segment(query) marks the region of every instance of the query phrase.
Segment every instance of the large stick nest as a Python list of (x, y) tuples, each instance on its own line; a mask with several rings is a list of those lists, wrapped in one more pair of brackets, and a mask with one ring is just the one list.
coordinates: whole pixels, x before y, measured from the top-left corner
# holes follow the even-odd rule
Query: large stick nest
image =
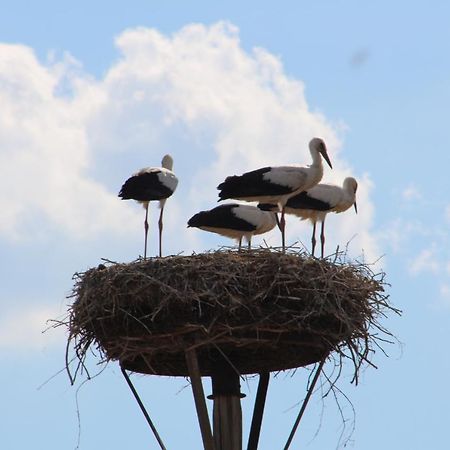
[(88, 349), (94, 345), (99, 350), (102, 360), (117, 360), (127, 369), (150, 374), (188, 376), (184, 351), (196, 347), (202, 375), (211, 375), (216, 359), (226, 357), (241, 375), (294, 368), (317, 362), (333, 351), (353, 359), (356, 376), (361, 365), (378, 344), (379, 334), (390, 334), (377, 321), (390, 310), (398, 312), (388, 304), (388, 297), (384, 292), (384, 273), (374, 274), (369, 265), (312, 258), (298, 252), (281, 253), (264, 249), (244, 252), (227, 251), (141, 260), (127, 264), (103, 265), (75, 275), (74, 301), (70, 308), (68, 321), (69, 335), (68, 346), (73, 346), (82, 367)]

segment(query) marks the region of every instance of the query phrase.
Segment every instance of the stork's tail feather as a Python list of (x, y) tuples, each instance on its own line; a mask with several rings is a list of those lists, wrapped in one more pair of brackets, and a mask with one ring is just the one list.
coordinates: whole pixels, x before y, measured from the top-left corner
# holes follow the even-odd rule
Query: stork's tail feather
[(219, 201), (231, 198), (238, 192), (242, 189), (243, 184), (242, 181), (242, 177), (238, 176), (230, 176), (225, 179), (225, 181), (218, 185), (217, 188), (220, 192), (219, 193)]

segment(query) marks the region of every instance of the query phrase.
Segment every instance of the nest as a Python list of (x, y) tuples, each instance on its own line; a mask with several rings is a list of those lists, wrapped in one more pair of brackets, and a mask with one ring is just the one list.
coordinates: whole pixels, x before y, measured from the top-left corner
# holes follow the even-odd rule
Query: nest
[(388, 304), (388, 297), (384, 292), (384, 273), (374, 274), (368, 265), (311, 258), (302, 253), (290, 251), (285, 254), (267, 249), (239, 252), (229, 250), (189, 256), (175, 256), (136, 261), (131, 263), (103, 265), (75, 275), (74, 298), (66, 324), (69, 329), (68, 347), (73, 346), (78, 357), (78, 368), (83, 365), (89, 348), (96, 347), (103, 361), (118, 360), (125, 369), (148, 374), (188, 376), (184, 353), (189, 349), (196, 348), (202, 375), (211, 375), (217, 360), (225, 357), (240, 374), (247, 374), (290, 369), (314, 363), (334, 352), (353, 360), (356, 373), (377, 345), (380, 334), (391, 334), (379, 325), (378, 318), (390, 311), (399, 312)]

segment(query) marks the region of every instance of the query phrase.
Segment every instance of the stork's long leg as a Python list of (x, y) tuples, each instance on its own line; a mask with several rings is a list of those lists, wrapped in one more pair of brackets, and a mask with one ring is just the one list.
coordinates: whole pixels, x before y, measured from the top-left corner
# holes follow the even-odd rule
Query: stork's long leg
[(149, 203), (148, 201), (145, 205), (145, 211), (146, 209), (145, 215), (144, 228), (145, 232), (144, 249), (144, 259), (146, 259), (147, 249), (147, 239), (149, 226), (148, 221), (148, 215)]
[(163, 217), (164, 205), (162, 205), (161, 208), (160, 215), (158, 223), (159, 229), (159, 256), (162, 257), (162, 240), (163, 222)]
[(280, 228), (282, 235), (282, 248), (283, 254), (285, 251), (285, 206), (283, 206), (281, 212), (280, 224)]
[(250, 252), (251, 248), (251, 235), (248, 239), (248, 249)]
[(315, 249), (316, 243), (315, 232), (316, 234), (316, 221), (314, 221), (313, 224), (313, 228), (311, 241), (312, 245), (312, 256), (314, 256)]
[(241, 251), (242, 241), (242, 235), (239, 239), (238, 251), (240, 252)]
[(324, 248), (325, 240), (324, 229), (324, 225), (325, 219), (324, 219), (321, 224), (321, 233), (320, 237), (321, 241), (321, 258), (324, 258)]

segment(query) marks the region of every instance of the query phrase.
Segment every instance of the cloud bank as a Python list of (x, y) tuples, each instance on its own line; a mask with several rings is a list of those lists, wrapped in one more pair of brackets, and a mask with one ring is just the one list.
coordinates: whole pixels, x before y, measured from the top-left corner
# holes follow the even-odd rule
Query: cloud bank
[[(341, 183), (345, 176), (353, 175), (360, 180), (358, 195), (359, 215), (349, 212), (331, 220), (327, 230), (329, 253), (339, 244), (344, 245), (356, 234), (351, 244), (357, 254), (364, 252), (368, 258), (377, 258), (380, 253), (371, 232), (374, 208), (370, 199), (371, 182), (368, 176), (353, 172), (351, 163), (346, 160), (333, 125), (321, 114), (314, 112), (306, 101), (304, 83), (286, 75), (280, 59), (260, 47), (246, 52), (240, 44), (238, 28), (222, 22), (209, 26), (191, 23), (169, 37), (153, 29), (137, 28), (124, 31), (115, 40), (119, 56), (101, 79), (95, 79), (83, 70), (82, 65), (69, 55), (58, 60), (38, 61), (32, 49), (19, 45), (0, 45), (0, 175), (7, 188), (0, 193), (0, 239), (23, 239), (37, 232), (29, 225), (39, 217), (40, 233), (56, 229), (76, 239), (105, 235), (126, 237), (142, 231), (142, 212), (129, 202), (118, 202), (117, 193), (122, 182), (139, 167), (158, 164), (164, 152), (172, 153), (180, 180), (179, 189), (167, 205), (166, 233), (176, 233), (179, 241), (169, 243), (171, 252), (205, 248), (203, 236), (184, 229), (187, 219), (198, 210), (215, 206), (217, 197), (216, 185), (228, 175), (264, 166), (294, 163), (309, 164), (310, 158), (307, 144), (312, 137), (319, 136), (326, 140), (335, 170), (326, 172), (324, 181)], [(293, 241), (300, 239), (309, 244), (310, 228), (291, 217), (288, 224), (288, 240)], [(270, 242), (279, 245), (279, 235), (270, 238)]]
[(25, 309), (17, 308), (13, 310), (6, 311), (0, 319), (0, 352), (17, 351), (43, 351), (54, 346), (60, 346), (65, 342), (64, 331), (62, 328), (55, 329), (51, 328), (51, 323), (48, 322), (49, 318), (54, 318), (58, 317), (62, 314), (57, 308), (35, 306)]

